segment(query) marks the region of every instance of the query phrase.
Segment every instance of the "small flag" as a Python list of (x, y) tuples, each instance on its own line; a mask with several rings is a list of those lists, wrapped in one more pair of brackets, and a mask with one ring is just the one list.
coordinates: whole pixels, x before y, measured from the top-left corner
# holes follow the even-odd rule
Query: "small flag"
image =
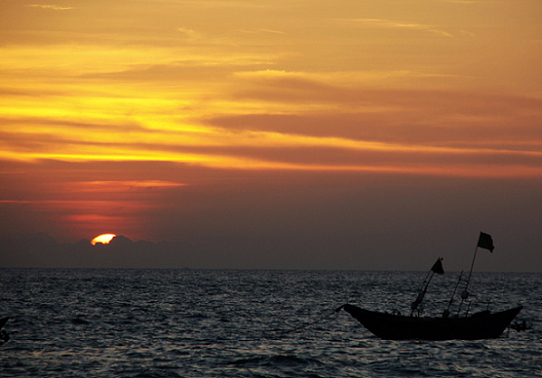
[(493, 252), (494, 248), (492, 239), (490, 235), (482, 232), (480, 232), (480, 234), (478, 242), (478, 247), (490, 250), (490, 252)]
[(444, 272), (442, 262), (442, 258), (438, 258), (438, 259), (431, 269), (434, 273), (440, 274), (444, 274)]

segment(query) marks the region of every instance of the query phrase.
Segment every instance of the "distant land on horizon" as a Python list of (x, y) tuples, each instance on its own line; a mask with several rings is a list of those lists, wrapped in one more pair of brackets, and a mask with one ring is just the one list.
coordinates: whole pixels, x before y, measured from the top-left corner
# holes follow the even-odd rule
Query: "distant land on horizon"
[[(3, 252), (0, 256), (0, 268), (87, 268), (140, 269), (252, 269), (289, 270), (349, 270), (372, 271), (423, 271), (429, 268), (420, 263), (419, 269), (383, 269), (377, 266), (371, 267), (357, 267), (351, 266), (346, 268), (301, 266), (290, 267), (286, 266), (251, 266), (238, 261), (219, 260), (214, 264), (209, 264), (210, 258), (221, 251), (209, 251), (210, 246), (176, 241), (161, 241), (157, 242), (141, 240), (134, 241), (124, 235), (117, 235), (107, 244), (99, 243), (92, 245), (90, 239), (82, 239), (76, 243), (60, 242), (48, 233), (44, 232), (25, 233), (17, 237), (0, 236), (0, 248)], [(449, 272), (456, 271), (444, 268)]]
[(0, 247), (4, 252), (0, 260), (0, 267), (7, 267), (94, 268), (184, 268), (183, 261), (189, 251), (189, 245), (181, 242), (172, 242), (164, 241), (156, 242), (140, 240), (134, 241), (122, 235), (115, 236), (108, 244), (99, 243), (92, 245), (90, 239), (82, 239), (76, 243), (60, 242), (54, 237), (45, 232), (25, 233), (18, 237), (5, 237), (0, 239)]

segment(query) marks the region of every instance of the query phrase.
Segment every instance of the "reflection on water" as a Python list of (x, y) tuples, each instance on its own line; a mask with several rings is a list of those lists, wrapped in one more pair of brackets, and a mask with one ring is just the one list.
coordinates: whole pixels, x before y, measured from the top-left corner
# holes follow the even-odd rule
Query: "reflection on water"
[[(493, 340), (429, 342), (425, 341), (384, 341), (375, 337), (343, 311), (333, 315), (334, 309), (347, 302), (376, 310), (398, 309), (407, 312), (425, 273), (407, 272), (239, 271), (171, 270), (95, 270), (3, 269), (2, 274), (2, 317), (11, 316), (4, 328), (10, 333), (11, 340), (0, 347), (0, 376), (135, 377), (287, 377), (444, 376), (513, 377), (540, 376), (542, 369), (542, 341), (539, 315), (542, 309), (542, 274), (526, 274), (478, 273), (475, 277), (470, 290), (478, 295), (472, 309), (489, 307), (496, 310), (522, 304), (526, 306), (517, 319), (527, 319), (534, 328), (525, 332), (510, 331), (509, 337)], [(449, 273), (432, 281), (427, 297), (426, 312), (440, 313), (447, 303), (458, 276)]]

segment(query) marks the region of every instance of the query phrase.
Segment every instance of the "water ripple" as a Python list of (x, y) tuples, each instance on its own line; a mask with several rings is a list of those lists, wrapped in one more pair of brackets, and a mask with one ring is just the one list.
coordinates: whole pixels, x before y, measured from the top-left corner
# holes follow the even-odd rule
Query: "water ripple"
[[(510, 331), (510, 336), (494, 340), (429, 342), (425, 341), (387, 341), (376, 338), (344, 312), (334, 314), (332, 310), (347, 302), (378, 310), (407, 309), (424, 274), (408, 272), (329, 272), (265, 271), (8, 269), (3, 269), (0, 279), (2, 286), (2, 316), (11, 316), (5, 327), (12, 339), (0, 346), (0, 375), (18, 377), (38, 376), (43, 377), (320, 377), (540, 377), (542, 369), (542, 326), (538, 317), (542, 310), (542, 274), (479, 274), (472, 286), (481, 294), (480, 309), (489, 303), (496, 309), (518, 304), (526, 305), (519, 318), (531, 322), (534, 328), (525, 332)], [(455, 279), (452, 274), (433, 284), (427, 310), (440, 311), (448, 296)]]

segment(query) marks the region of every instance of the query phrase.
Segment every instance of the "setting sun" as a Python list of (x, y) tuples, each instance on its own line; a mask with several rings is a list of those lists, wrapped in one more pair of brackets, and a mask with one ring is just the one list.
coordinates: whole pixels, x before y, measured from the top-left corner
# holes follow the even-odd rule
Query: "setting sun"
[[(150, 1), (140, 0), (0, 1), (0, 267), (104, 267), (419, 270), (421, 258), (445, 241), (447, 251), (470, 249), (469, 237), (481, 228), (498, 237), (514, 255), (499, 254), (487, 270), (542, 271), (541, 247), (542, 211), (542, 0), (320, 0)], [(447, 258), (448, 269), (463, 270), (459, 252), (456, 266)], [(36, 232), (35, 247), (48, 250), (40, 254), (28, 246)], [(66, 252), (70, 243), (76, 243), (72, 255)], [(19, 240), (28, 240), (22, 248), (13, 243)]]
[(94, 238), (91, 242), (92, 245), (96, 245), (98, 243), (107, 244), (117, 235), (113, 234), (103, 234)]

